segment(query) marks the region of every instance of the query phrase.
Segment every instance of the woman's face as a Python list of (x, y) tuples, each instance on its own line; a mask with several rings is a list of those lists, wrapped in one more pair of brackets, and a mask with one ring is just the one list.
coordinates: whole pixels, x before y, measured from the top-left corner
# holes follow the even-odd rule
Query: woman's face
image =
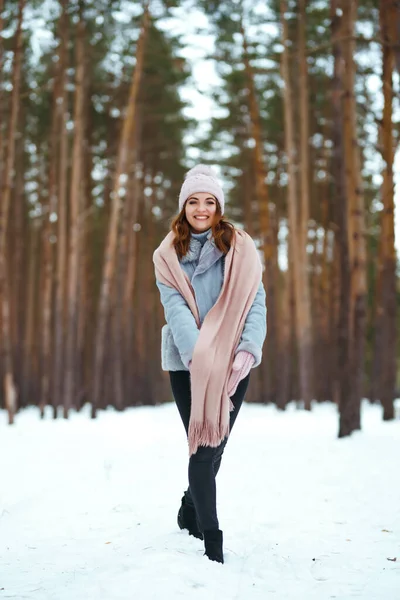
[(185, 204), (185, 216), (192, 230), (196, 233), (204, 232), (212, 226), (215, 216), (217, 208), (217, 202), (215, 198), (212, 194), (205, 192), (199, 192), (189, 196)]

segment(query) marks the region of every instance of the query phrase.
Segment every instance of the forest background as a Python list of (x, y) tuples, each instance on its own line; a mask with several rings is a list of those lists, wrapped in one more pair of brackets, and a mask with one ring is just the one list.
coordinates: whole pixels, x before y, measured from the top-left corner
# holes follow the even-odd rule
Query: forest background
[(152, 253), (167, 232), (185, 171), (199, 161), (216, 166), (228, 195), (226, 212), (231, 221), (247, 230), (256, 241), (263, 262), (268, 311), (268, 331), (262, 366), (253, 372), (248, 401), (276, 404), (282, 410), (292, 399), (309, 411), (313, 401), (333, 401), (338, 404), (340, 437), (360, 428), (361, 398), (382, 404), (383, 419), (393, 419), (399, 368), (399, 347), (397, 336), (399, 298), (394, 216), (395, 194), (394, 167), (399, 138), (400, 7), (395, 0), (335, 0), (203, 1), (53, 0), (0, 0), (0, 378), (0, 406), (7, 409), (11, 424), (18, 410), (28, 405), (52, 406), (56, 418), (91, 402), (91, 415), (111, 404), (117, 408), (170, 401), (168, 380), (160, 365), (160, 332), (165, 319), (154, 280)]

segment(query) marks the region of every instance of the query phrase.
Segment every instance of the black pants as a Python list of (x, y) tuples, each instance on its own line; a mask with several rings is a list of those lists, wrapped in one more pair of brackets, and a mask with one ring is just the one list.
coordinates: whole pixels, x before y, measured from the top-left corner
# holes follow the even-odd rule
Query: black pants
[[(186, 503), (194, 505), (201, 531), (219, 529), (216, 505), (216, 483), (215, 478), (220, 467), (223, 452), (227, 442), (226, 437), (217, 448), (205, 446), (200, 446), (195, 454), (190, 457), (188, 470), (189, 482), (189, 487), (186, 493)], [(189, 426), (191, 403), (190, 373), (186, 371), (169, 371), (173, 394), (187, 434)], [(230, 431), (232, 429), (241, 406), (248, 386), (250, 374), (239, 383), (236, 392), (231, 399), (235, 409), (230, 412)]]

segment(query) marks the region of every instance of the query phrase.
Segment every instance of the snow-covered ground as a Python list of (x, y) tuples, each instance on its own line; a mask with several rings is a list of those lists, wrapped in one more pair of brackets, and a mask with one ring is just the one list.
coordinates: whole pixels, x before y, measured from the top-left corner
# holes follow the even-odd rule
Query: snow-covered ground
[(315, 406), (311, 415), (290, 406), (286, 413), (279, 413), (272, 407), (244, 405), (229, 441), (218, 478), (219, 516), (225, 539), (225, 565), (210, 562), (203, 554), (202, 542), (177, 529), (176, 514), (185, 485), (187, 452), (184, 431), (174, 405), (133, 409), (120, 414), (112, 410), (101, 413), (96, 421), (88, 419), (89, 409), (66, 420), (39, 420), (37, 410), (29, 409), (17, 416), (15, 427), (7, 427), (5, 411), (0, 411), (0, 599), (65, 600), (145, 600), (153, 599), (256, 600), (326, 600), (331, 599), (396, 600), (400, 599), (400, 422), (382, 423), (380, 407), (363, 404), (363, 430), (347, 439), (337, 440), (337, 413), (332, 405)]

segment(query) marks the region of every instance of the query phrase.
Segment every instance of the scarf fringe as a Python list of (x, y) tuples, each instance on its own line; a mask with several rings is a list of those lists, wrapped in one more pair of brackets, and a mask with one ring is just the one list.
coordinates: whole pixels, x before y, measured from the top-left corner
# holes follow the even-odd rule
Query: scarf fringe
[(190, 422), (188, 435), (189, 455), (195, 454), (200, 446), (218, 447), (225, 437), (229, 436), (229, 424), (224, 427), (219, 425), (214, 425), (209, 421), (202, 422)]

